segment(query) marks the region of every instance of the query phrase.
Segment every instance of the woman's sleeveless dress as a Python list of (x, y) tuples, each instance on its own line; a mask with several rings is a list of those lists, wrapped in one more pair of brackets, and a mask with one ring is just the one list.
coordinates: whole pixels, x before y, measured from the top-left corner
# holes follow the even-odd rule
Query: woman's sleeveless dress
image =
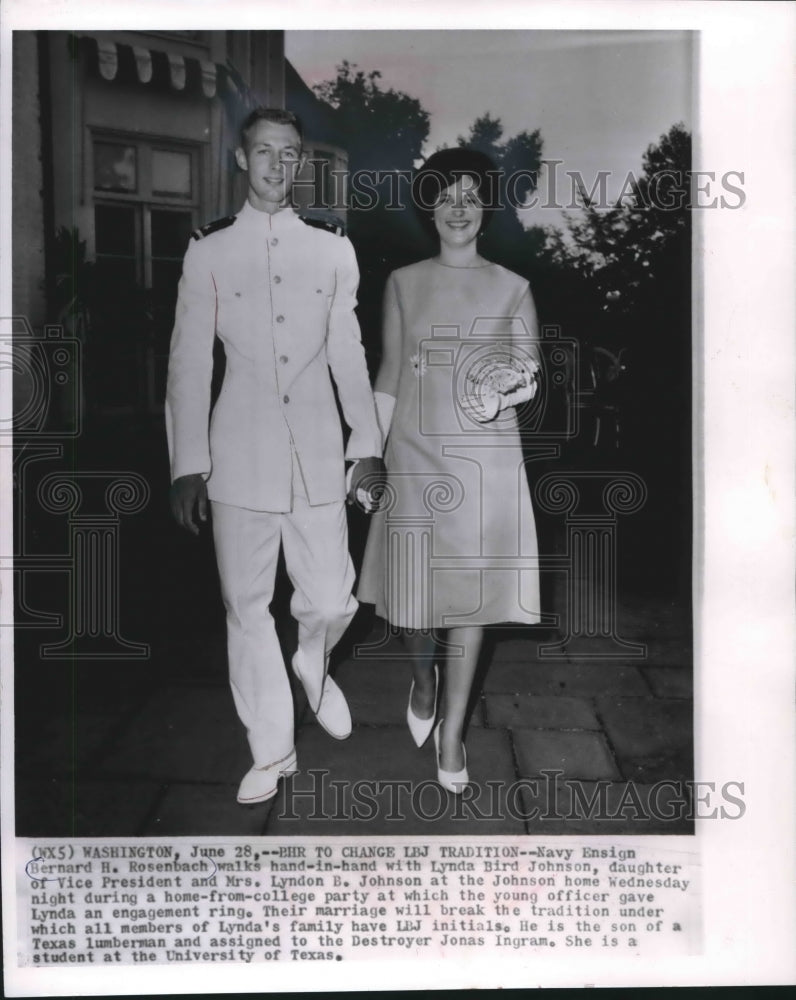
[(358, 600), (376, 605), (376, 612), (396, 627), (425, 629), (513, 622), (534, 624), (540, 621), (539, 579), (535, 525), (515, 409), (507, 408), (489, 423), (480, 424), (462, 409), (459, 400), (475, 375), (511, 356), (539, 357), (526, 316), (533, 316), (528, 283), (513, 273), (495, 264), (476, 268), (447, 267), (432, 259), (395, 271), (390, 277), (400, 313), (402, 357), (396, 404), (385, 454), (388, 476), (387, 507), (373, 515), (357, 593)]

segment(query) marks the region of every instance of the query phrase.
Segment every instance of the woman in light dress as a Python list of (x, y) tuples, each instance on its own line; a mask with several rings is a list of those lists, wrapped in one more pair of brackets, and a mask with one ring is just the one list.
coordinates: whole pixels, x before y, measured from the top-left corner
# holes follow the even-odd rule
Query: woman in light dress
[[(536, 313), (527, 281), (479, 255), (478, 240), (495, 211), (496, 169), (488, 157), (469, 149), (450, 149), (434, 154), (416, 175), (411, 192), (421, 219), (439, 239), (439, 255), (392, 272), (386, 286), (383, 322), (383, 359), (375, 385), (377, 408), (387, 442), (385, 454), (388, 479), (382, 503), (371, 524), (357, 596), (362, 601), (375, 604), (377, 613), (402, 631), (412, 661), (413, 677), (407, 708), (407, 723), (418, 747), (434, 732), (439, 783), (458, 794), (469, 781), (463, 728), (485, 626), (500, 623), (537, 623), (540, 619), (537, 541), (515, 407), (533, 398), (540, 377)], [(444, 684), (439, 672), (446, 651)]]

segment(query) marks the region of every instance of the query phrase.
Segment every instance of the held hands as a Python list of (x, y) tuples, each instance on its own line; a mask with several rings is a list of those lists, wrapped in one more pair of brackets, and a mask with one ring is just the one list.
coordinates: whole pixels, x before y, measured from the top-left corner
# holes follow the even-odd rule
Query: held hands
[(355, 504), (366, 513), (370, 513), (378, 508), (387, 475), (383, 459), (376, 457), (369, 457), (357, 460), (350, 470), (347, 479), (349, 485), (347, 497), (348, 502)]
[(170, 505), (173, 516), (179, 525), (195, 535), (199, 535), (199, 525), (194, 519), (194, 510), (198, 517), (198, 521), (203, 523), (207, 521), (207, 489), (204, 477), (200, 474), (191, 474), (176, 479), (170, 489)]

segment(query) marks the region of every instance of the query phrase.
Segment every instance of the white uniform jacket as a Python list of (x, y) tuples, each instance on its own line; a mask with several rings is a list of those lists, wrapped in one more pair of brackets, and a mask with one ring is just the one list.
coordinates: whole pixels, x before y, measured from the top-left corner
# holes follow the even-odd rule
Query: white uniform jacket
[[(206, 476), (210, 500), (256, 510), (283, 512), (291, 510), (292, 443), (312, 506), (345, 499), (342, 433), (330, 375), (331, 370), (350, 435), (345, 458), (380, 456), (383, 447), (355, 311), (359, 274), (354, 250), (348, 238), (305, 224), (290, 207), (270, 216), (246, 204), (233, 223), (191, 242), (183, 263), (169, 363), (166, 415), (172, 479), (196, 473)], [(224, 341), (227, 373), (208, 426), (214, 336)]]

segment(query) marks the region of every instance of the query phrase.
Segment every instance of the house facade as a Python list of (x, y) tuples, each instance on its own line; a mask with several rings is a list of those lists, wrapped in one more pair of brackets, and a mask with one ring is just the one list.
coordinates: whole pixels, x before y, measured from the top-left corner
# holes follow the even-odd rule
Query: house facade
[(162, 410), (170, 332), (182, 257), (193, 228), (238, 210), (245, 196), (245, 178), (234, 161), (239, 123), (258, 104), (301, 112), (309, 161), (297, 190), (298, 204), (345, 215), (341, 186), (329, 180), (346, 167), (345, 145), (336, 131), (333, 112), (317, 100), (285, 58), (282, 31), (20, 32), (14, 33), (13, 174), (14, 311), (36, 333), (49, 324), (63, 323), (83, 344), (82, 392), (89, 412), (157, 414)]

